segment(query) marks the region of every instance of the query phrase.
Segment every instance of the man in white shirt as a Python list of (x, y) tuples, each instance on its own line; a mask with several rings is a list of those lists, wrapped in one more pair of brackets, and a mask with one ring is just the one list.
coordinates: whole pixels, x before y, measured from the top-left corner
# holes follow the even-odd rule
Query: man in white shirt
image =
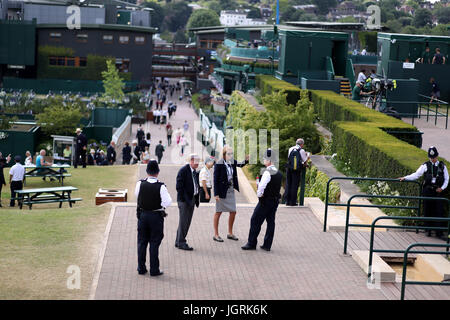
[(171, 204), (172, 200), (165, 185), (157, 179), (160, 170), (156, 160), (151, 159), (147, 165), (147, 170), (148, 178), (137, 182), (135, 190), (137, 201), (138, 235), (138, 268), (137, 270), (139, 274), (145, 274), (148, 272), (146, 266), (146, 252), (148, 244), (150, 244), (149, 252), (150, 258), (150, 276), (158, 276), (164, 274), (159, 268), (159, 247), (164, 236), (163, 234), (164, 226), (165, 208)]
[(297, 195), (300, 182), (301, 171), (303, 166), (307, 163), (309, 157), (304, 149), (304, 140), (300, 138), (296, 140), (296, 145), (290, 148), (288, 152), (288, 160), (286, 172), (286, 183), (285, 192), (283, 197), (287, 206), (297, 206)]
[(361, 55), (367, 55), (367, 51), (365, 47), (361, 52)]
[[(448, 171), (444, 163), (438, 160), (439, 153), (435, 147), (431, 146), (428, 150), (428, 154), (429, 160), (420, 166), (416, 172), (407, 176), (399, 178), (401, 181), (405, 180), (409, 181), (418, 179), (425, 174), (424, 179), (422, 192), (422, 196), (427, 197), (442, 197), (442, 192), (447, 188), (449, 181), (449, 176)], [(444, 217), (444, 208), (441, 200), (423, 200), (424, 216), (427, 217)], [(424, 224), (428, 227), (444, 227), (444, 223), (433, 221), (428, 221)], [(443, 233), (442, 230), (436, 230), (436, 237), (442, 237)], [(431, 230), (428, 230), (427, 235), (431, 237)]]
[(264, 164), (266, 168), (258, 185), (257, 194), (259, 201), (255, 209), (251, 218), (251, 224), (247, 244), (240, 248), (244, 250), (256, 250), (257, 239), (260, 232), (262, 223), (266, 220), (267, 226), (263, 245), (259, 247), (266, 251), (270, 251), (273, 241), (275, 226), (275, 214), (279, 204), (282, 175), (273, 164), (275, 161), (273, 153), (271, 149), (267, 149), (264, 156)]
[(22, 190), (23, 188), (23, 183), (25, 172), (25, 168), (21, 165), (20, 160), (21, 162), (21, 158), (18, 154), (16, 157), (15, 155), (15, 165), (12, 166), (9, 172), (10, 176), (10, 184), (11, 194), (10, 207), (14, 207), (15, 204), (16, 190)]
[(366, 82), (367, 76), (365, 75), (366, 71), (365, 69), (362, 69), (358, 75), (357, 82), (361, 82), (364, 83)]

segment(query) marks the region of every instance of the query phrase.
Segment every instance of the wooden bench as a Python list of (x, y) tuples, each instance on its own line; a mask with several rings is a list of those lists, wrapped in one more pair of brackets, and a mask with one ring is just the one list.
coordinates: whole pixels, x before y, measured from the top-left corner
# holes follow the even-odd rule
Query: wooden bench
[(82, 201), (82, 198), (71, 198), (71, 192), (79, 189), (71, 186), (65, 186), (67, 187), (44, 188), (26, 189), (20, 190), (16, 190), (18, 197), (14, 198), (14, 200), (18, 200), (20, 209), (22, 209), (24, 204), (29, 206), (30, 211), (33, 204), (48, 203), (59, 203), (59, 208), (61, 208), (63, 202), (68, 202), (70, 207), (77, 201)]
[(63, 187), (64, 183), (64, 178), (70, 177), (72, 174), (67, 173), (66, 169), (71, 167), (69, 165), (54, 165), (50, 166), (45, 166), (41, 167), (31, 166), (25, 166), (26, 169), (32, 169), (25, 173), (24, 185), (26, 182), (26, 178), (32, 178), (39, 177), (44, 179), (47, 178), (58, 180)]

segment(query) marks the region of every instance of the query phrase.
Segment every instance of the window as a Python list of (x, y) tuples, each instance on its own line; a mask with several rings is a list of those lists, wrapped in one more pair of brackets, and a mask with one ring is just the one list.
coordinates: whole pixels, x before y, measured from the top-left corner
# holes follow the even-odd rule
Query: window
[(49, 65), (56, 66), (60, 66), (79, 67), (86, 67), (87, 63), (87, 59), (84, 57), (66, 57), (62, 56), (64, 57), (49, 57)]
[(57, 57), (49, 57), (49, 65), (57, 65)]
[(74, 67), (75, 65), (75, 58), (66, 58), (66, 66), (69, 66)]
[(145, 37), (143, 36), (136, 36), (135, 39), (135, 43), (139, 45), (141, 45), (145, 44)]
[(119, 38), (119, 42), (122, 44), (128, 44), (129, 42), (129, 36), (120, 36)]
[(116, 66), (120, 73), (121, 72), (127, 72), (129, 71), (130, 59), (126, 58), (116, 58)]
[(112, 43), (113, 41), (113, 35), (103, 35), (103, 41), (106, 43)]
[(79, 60), (79, 66), (82, 67), (86, 67), (87, 65), (87, 58), (83, 57), (80, 57)]
[(78, 43), (79, 42), (87, 42), (88, 38), (88, 35), (86, 34), (80, 34), (80, 33), (76, 35)]
[(51, 41), (60, 41), (61, 35), (61, 33), (54, 32), (50, 32), (49, 35)]

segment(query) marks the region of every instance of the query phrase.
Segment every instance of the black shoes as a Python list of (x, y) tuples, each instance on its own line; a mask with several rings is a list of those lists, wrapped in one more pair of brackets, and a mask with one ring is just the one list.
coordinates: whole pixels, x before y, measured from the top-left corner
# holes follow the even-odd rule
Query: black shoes
[(266, 251), (270, 251), (270, 248), (264, 247), (265, 246), (260, 246), (260, 248)]
[(255, 246), (251, 246), (247, 243), (246, 245), (241, 247), (243, 251), (244, 250), (256, 250), (256, 247)]
[(159, 276), (164, 274), (164, 272), (160, 271), (159, 272), (154, 274), (150, 274), (150, 276), (155, 277), (155, 276)]
[(181, 246), (178, 246), (178, 249), (189, 251), (192, 251), (193, 249), (193, 248), (186, 244), (185, 244)]
[(144, 275), (149, 271), (147, 270), (138, 270), (140, 269), (137, 270), (139, 275)]

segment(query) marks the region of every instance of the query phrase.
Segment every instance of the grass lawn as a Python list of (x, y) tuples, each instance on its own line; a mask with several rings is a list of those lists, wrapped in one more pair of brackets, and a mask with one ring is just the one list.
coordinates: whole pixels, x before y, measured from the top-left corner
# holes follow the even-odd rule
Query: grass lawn
[[(77, 202), (71, 209), (66, 202), (60, 210), (58, 203), (34, 205), (31, 211), (25, 205), (23, 210), (9, 207), (9, 185), (3, 186), (2, 197), (3, 208), (0, 208), (0, 299), (88, 299), (90, 288), (111, 206), (107, 204), (99, 206), (95, 206), (95, 195), (99, 187), (112, 188), (128, 188), (128, 201), (135, 202), (134, 187), (137, 178), (137, 166), (109, 166), (103, 167), (71, 168), (67, 171), (73, 175), (65, 180), (64, 185), (80, 188), (72, 193), (72, 197), (81, 197), (84, 201)], [(67, 289), (67, 280), (72, 275), (65, 272), (70, 265), (77, 265), (81, 271), (81, 288), (73, 290)], [(58, 182), (43, 181), (39, 178), (28, 178), (26, 188), (34, 188), (59, 186)], [(8, 169), (4, 169), (5, 177), (9, 177)]]

